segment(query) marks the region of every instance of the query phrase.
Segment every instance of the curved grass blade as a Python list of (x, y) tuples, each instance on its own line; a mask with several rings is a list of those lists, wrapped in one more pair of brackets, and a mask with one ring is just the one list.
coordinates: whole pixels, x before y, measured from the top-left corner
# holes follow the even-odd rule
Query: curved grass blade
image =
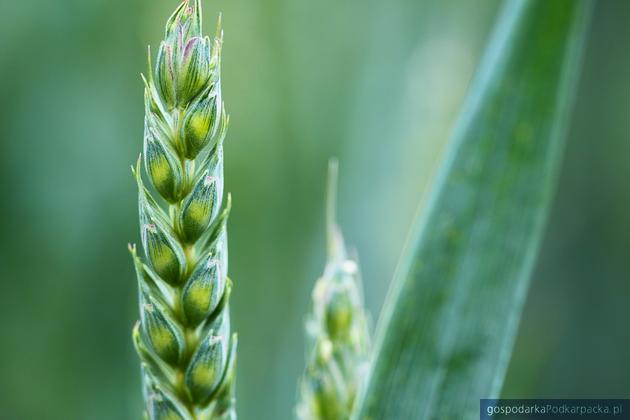
[(398, 270), (384, 308), (376, 341), (376, 354), (367, 384), (356, 407), (354, 419), (478, 419), (480, 398), (496, 398), (500, 392), (552, 195), (575, 88), (591, 3), (569, 0), (512, 0), (506, 3), (457, 124), (444, 164), (412, 243)]

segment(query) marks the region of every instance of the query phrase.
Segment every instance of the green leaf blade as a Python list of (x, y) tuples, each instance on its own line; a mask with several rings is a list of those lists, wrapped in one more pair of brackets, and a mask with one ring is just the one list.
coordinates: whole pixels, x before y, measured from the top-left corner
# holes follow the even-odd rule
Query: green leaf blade
[(441, 173), (415, 240), (399, 269), (385, 305), (376, 344), (376, 354), (368, 384), (356, 408), (355, 419), (466, 419), (479, 417), (479, 399), (497, 397), (500, 392), (534, 261), (549, 208), (564, 139), (590, 8), (587, 1), (558, 1), (532, 0), (507, 2), (461, 114)]

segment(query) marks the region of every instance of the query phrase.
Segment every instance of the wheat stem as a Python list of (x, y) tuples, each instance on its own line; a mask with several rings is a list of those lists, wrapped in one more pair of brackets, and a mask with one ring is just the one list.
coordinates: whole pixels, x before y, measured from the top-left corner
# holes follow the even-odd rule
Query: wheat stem
[(338, 177), (338, 161), (335, 159), (331, 159), (329, 163), (326, 196), (326, 216), (327, 250), (328, 258), (334, 258), (335, 255), (341, 251), (336, 249), (337, 240), (336, 239), (337, 234), (336, 215), (335, 217)]
[(330, 160), (329, 167), (326, 206), (327, 262), (324, 273), (316, 283), (312, 299), (312, 310), (307, 319), (306, 330), (308, 343), (307, 368), (300, 384), (300, 399), (297, 409), (298, 417), (303, 420), (343, 420), (349, 418), (354, 402), (356, 393), (367, 369), (367, 361), (369, 350), (369, 337), (362, 293), (360, 275), (356, 258), (348, 256), (341, 233), (335, 219), (338, 167), (337, 160)]
[[(235, 419), (234, 385), (235, 375), (236, 336), (230, 334), (229, 311), (230, 280), (227, 276), (227, 219), (230, 209), (230, 196), (223, 208), (223, 143), (228, 121), (221, 95), (220, 64), (222, 32), (219, 24), (214, 40), (202, 35), (200, 0), (184, 0), (167, 22), (165, 38), (159, 49), (155, 73), (149, 57), (149, 74), (145, 81), (145, 114), (144, 163), (140, 158), (132, 170), (138, 186), (141, 234), (146, 263), (137, 255), (135, 244), (130, 247), (138, 278), (140, 319), (133, 331), (134, 344), (141, 360), (146, 417), (152, 420), (178, 420)], [(140, 170), (142, 165), (157, 195), (153, 194), (145, 187)]]

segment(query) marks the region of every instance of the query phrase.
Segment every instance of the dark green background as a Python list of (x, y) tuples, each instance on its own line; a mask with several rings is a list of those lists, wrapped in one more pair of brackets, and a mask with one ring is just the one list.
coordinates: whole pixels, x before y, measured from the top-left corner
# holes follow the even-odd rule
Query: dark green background
[[(206, 3), (206, 29), (212, 31), (217, 11), (225, 13), (224, 94), (232, 122), (226, 145), (226, 180), (235, 202), (230, 223), (230, 271), (235, 283), (232, 312), (234, 327), (239, 333), (239, 411), (243, 420), (291, 418), (297, 379), (303, 363), (302, 322), (313, 282), (324, 266), (322, 201), (327, 157), (337, 155), (341, 159), (340, 218), (347, 238), (360, 252), (368, 306), (376, 319), (416, 210), (424, 197), (494, 19), (500, 1), (376, 0), (272, 0), (261, 2), (220, 0)], [(136, 194), (129, 167), (141, 149), (143, 104), (139, 73), (145, 70), (146, 44), (158, 45), (165, 21), (177, 1), (70, 0), (0, 3), (0, 176), (2, 196), (0, 210), (0, 419), (138, 420), (141, 408), (138, 366), (129, 335), (137, 313), (135, 278), (125, 244), (138, 241)], [(596, 7), (558, 191), (503, 394), (510, 397), (627, 397), (630, 392), (630, 113), (630, 2), (599, 0)]]

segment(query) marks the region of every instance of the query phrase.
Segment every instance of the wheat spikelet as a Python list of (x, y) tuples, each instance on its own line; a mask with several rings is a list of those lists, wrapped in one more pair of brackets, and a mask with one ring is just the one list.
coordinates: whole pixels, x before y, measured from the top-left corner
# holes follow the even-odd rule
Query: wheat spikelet
[(306, 370), (299, 387), (300, 399), (297, 409), (298, 418), (305, 420), (349, 420), (357, 390), (367, 369), (369, 346), (369, 337), (361, 287), (361, 282), (357, 259), (349, 255), (344, 244), (343, 238), (334, 218), (337, 178), (337, 161), (331, 161), (329, 167), (327, 201), (327, 263), (322, 277), (317, 280), (312, 297), (312, 310), (307, 319), (306, 330), (309, 350)]
[[(133, 341), (141, 360), (146, 417), (152, 420), (235, 419), (234, 395), (236, 336), (230, 333), (228, 306), (231, 284), (228, 276), (226, 223), (230, 208), (230, 196), (223, 208), (223, 142), (228, 121), (221, 97), (220, 64), (222, 37), (220, 21), (214, 39), (202, 35), (201, 0), (187, 0), (182, 2), (167, 22), (165, 38), (160, 46), (154, 73), (149, 52), (149, 74), (145, 79), (145, 125), (143, 157), (132, 170), (138, 186), (141, 235), (146, 263), (137, 255), (135, 244), (130, 247), (138, 279), (140, 318), (133, 331)], [(153, 196), (142, 180), (141, 165), (157, 194)]]

